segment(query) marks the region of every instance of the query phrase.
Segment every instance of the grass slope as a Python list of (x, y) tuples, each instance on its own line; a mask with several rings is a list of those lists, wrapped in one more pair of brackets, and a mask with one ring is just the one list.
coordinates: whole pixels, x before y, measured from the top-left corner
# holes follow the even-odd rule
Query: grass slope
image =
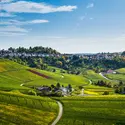
[(118, 73), (114, 74), (108, 74), (105, 76), (113, 80), (119, 81), (123, 81), (125, 84), (125, 68), (120, 68), (122, 69), (117, 69), (116, 72)]
[(27, 96), (22, 94), (9, 92), (0, 92), (0, 123), (3, 125), (5, 124), (6, 125), (10, 124), (15, 125), (25, 125), (29, 124), (34, 125), (47, 125), (51, 123), (55, 118), (57, 115), (58, 110), (58, 106), (55, 101), (52, 100), (48, 98), (43, 97), (45, 98), (31, 96)]
[(48, 98), (44, 98), (36, 96), (31, 96), (25, 95), (19, 92), (29, 91), (30, 88), (24, 86), (20, 86), (21, 84), (25, 84), (32, 81), (42, 80), (45, 79), (28, 71), (29, 68), (16, 63), (11, 61), (7, 60), (0, 59), (0, 124), (3, 125), (28, 125), (28, 124), (33, 125), (46, 125), (50, 124), (54, 120), (57, 115), (58, 110), (58, 106), (55, 101), (52, 100)]
[[(0, 89), (6, 90), (21, 89), (29, 89), (26, 87), (34, 86), (49, 85), (53, 84), (57, 84), (57, 82), (61, 82), (59, 83), (66, 85), (71, 84), (73, 87), (81, 85), (88, 84), (89, 82), (90, 81), (86, 78), (82, 76), (78, 76), (69, 74), (61, 74), (58, 69), (57, 72), (53, 72), (42, 70), (31, 69), (33, 70), (46, 75), (52, 78), (53, 79), (47, 79), (38, 75), (35, 74), (27, 70), (29, 68), (18, 64), (14, 62), (7, 60), (0, 59)], [(22, 84), (24, 84), (24, 86), (19, 86)]]
[[(91, 92), (93, 92), (97, 95), (98, 94), (102, 94), (106, 91), (110, 92), (110, 94), (113, 94), (114, 92), (115, 91), (111, 88), (97, 86), (90, 84), (90, 85), (83, 87), (86, 89), (85, 93), (87, 94), (91, 94)], [(87, 78), (93, 82), (91, 83), (97, 82), (101, 80), (108, 82), (108, 83), (112, 81), (108, 80), (107, 80), (101, 76), (97, 73), (93, 72), (95, 71), (90, 70), (86, 70), (83, 74), (83, 76)], [(114, 85), (114, 82), (113, 83)]]
[(64, 73), (66, 74), (61, 74), (59, 71), (55, 72), (51, 72), (43, 70), (33, 69), (38, 72), (46, 75), (52, 78), (53, 79), (47, 79), (43, 78), (39, 80), (39, 79), (35, 81), (35, 84), (34, 81), (29, 82), (25, 85), (28, 86), (35, 86), (46, 85), (57, 84), (58, 81), (60, 84), (66, 85), (70, 84), (74, 87), (81, 85), (89, 84), (89, 80), (88, 79), (84, 77), (79, 75), (78, 76), (76, 75), (68, 74)]
[(63, 103), (64, 107), (63, 117), (62, 118), (58, 124), (59, 125), (124, 125), (125, 123), (125, 97), (123, 96), (95, 96), (91, 97), (76, 97), (58, 98), (62, 103)]

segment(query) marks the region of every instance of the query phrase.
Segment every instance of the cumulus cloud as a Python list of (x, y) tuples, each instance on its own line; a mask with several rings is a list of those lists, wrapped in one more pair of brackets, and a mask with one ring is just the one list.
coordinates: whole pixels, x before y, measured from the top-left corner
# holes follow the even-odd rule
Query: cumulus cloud
[(43, 3), (30, 2), (26, 1), (15, 1), (17, 2), (7, 3), (3, 4), (3, 7), (2, 8), (4, 11), (16, 13), (46, 13), (57, 12), (70, 11), (74, 11), (72, 10), (77, 9), (77, 6), (69, 6), (71, 5), (67, 6), (63, 5), (65, 6), (58, 6), (58, 7), (50, 5), (47, 5)]
[(0, 25), (22, 25), (35, 24), (48, 23), (50, 21), (46, 20), (38, 20), (24, 21), (12, 20), (8, 20), (6, 21), (2, 21), (1, 20)]
[(94, 7), (94, 3), (89, 3), (86, 8), (93, 8)]

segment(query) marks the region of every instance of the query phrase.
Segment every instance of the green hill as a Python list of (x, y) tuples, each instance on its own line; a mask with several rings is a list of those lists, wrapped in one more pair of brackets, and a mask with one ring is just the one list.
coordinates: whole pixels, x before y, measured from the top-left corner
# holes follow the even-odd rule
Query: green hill
[[(58, 71), (54, 73), (52, 72), (46, 71), (44, 70), (32, 69), (33, 70), (48, 76), (52, 78), (53, 79), (47, 79), (38, 75), (28, 71), (29, 70), (26, 70), (31, 68), (26, 67), (11, 61), (7, 60), (0, 60), (0, 88), (4, 90), (21, 89), (29, 89), (27, 87), (28, 87), (33, 86), (37, 86), (46, 85), (57, 84), (55, 83), (60, 82), (62, 84), (66, 85), (70, 84), (74, 86), (74, 87), (80, 85), (88, 84), (89, 83), (88, 79), (82, 76), (78, 76), (69, 74), (62, 74), (58, 72)], [(24, 84), (25, 85), (23, 86), (19, 86), (22, 84)], [(28, 86), (26, 87), (23, 87), (25, 86)]]
[(48, 98), (46, 98), (24, 95), (20, 93), (5, 92), (1, 92), (0, 90), (0, 124), (3, 125), (29, 125), (27, 124), (34, 125), (47, 125), (49, 124), (56, 118), (58, 110), (58, 106), (57, 106), (56, 102)]
[(121, 81), (125, 83), (125, 68), (120, 68), (122, 69), (117, 69), (116, 72), (116, 74), (107, 74), (106, 76), (110, 79), (118, 81)]
[(125, 100), (124, 96), (90, 96), (92, 97), (86, 96), (88, 97), (76, 97), (58, 98), (58, 100), (59, 100), (63, 103), (64, 107), (64, 113), (62, 118), (58, 124), (59, 125), (125, 125)]

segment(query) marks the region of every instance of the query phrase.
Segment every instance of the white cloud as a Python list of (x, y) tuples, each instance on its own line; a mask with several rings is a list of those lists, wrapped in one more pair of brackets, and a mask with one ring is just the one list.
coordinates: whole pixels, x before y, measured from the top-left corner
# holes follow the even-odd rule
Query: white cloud
[(15, 33), (19, 32), (25, 33), (29, 32), (25, 29), (20, 27), (12, 26), (2, 26), (4, 27), (0, 27), (0, 32), (17, 32)]
[(46, 20), (37, 20), (25, 21), (11, 20), (6, 20), (8, 21), (4, 21), (2, 22), (1, 20), (0, 25), (22, 25), (35, 24), (48, 23), (50, 21)]
[(27, 20), (27, 23), (35, 24), (44, 23), (48, 23), (50, 21), (46, 20), (33, 20), (28, 22)]
[(0, 3), (8, 3), (14, 1), (12, 0), (0, 0)]
[(1, 12), (0, 15), (0, 17), (14, 17), (17, 16), (9, 13)]
[(25, 33), (21, 33), (9, 32), (1, 32), (0, 30), (0, 36), (18, 36), (27, 35)]
[(69, 6), (71, 5), (67, 6), (61, 6), (57, 7), (55, 6), (47, 5), (43, 3), (30, 2), (24, 1), (16, 1), (18, 2), (7, 3), (3, 4), (3, 8), (2, 6), (3, 10), (4, 10), (8, 12), (21, 13), (46, 13), (57, 12), (70, 11), (74, 11), (72, 10), (77, 9), (77, 6)]
[(93, 8), (94, 7), (94, 3), (89, 3), (86, 8)]

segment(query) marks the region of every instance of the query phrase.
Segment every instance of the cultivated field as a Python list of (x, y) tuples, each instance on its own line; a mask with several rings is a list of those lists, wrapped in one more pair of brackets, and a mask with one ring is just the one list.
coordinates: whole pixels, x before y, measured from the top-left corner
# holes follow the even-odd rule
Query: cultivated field
[(0, 92), (0, 122), (2, 125), (6, 125), (10, 124), (15, 125), (28, 125), (26, 124), (35, 125), (42, 125), (40, 124), (46, 125), (50, 124), (56, 118), (58, 110), (58, 106), (56, 102), (48, 98), (37, 97), (31, 96), (27, 96), (19, 93), (5, 92)]
[(62, 98), (58, 98), (62, 103), (64, 105), (64, 109), (63, 116), (58, 125), (125, 125), (125, 97), (123, 96), (95, 96), (91, 97), (87, 96), (88, 97), (72, 97)]

